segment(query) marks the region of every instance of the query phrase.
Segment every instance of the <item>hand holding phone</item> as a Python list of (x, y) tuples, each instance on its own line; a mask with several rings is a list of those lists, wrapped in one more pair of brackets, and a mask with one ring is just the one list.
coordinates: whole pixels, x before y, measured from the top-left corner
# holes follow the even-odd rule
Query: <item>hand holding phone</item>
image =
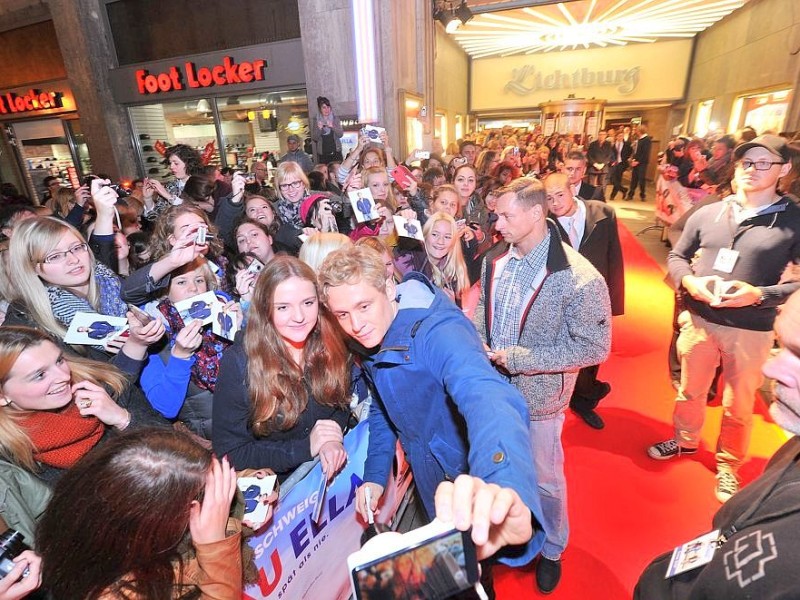
[(364, 600), (371, 597), (394, 598), (423, 597), (429, 600), (442, 600), (474, 586), (479, 578), (476, 550), (468, 531), (460, 531), (441, 521), (435, 520), (428, 525), (404, 534), (393, 532), (379, 534), (366, 542), (362, 549), (348, 557), (352, 588), (357, 600)]
[(400, 189), (404, 191), (408, 190), (414, 178), (409, 169), (403, 165), (399, 165), (391, 170), (392, 177)]
[(154, 319), (154, 317), (133, 304), (129, 303), (127, 306), (129, 311), (133, 313), (136, 318), (142, 325), (146, 325)]

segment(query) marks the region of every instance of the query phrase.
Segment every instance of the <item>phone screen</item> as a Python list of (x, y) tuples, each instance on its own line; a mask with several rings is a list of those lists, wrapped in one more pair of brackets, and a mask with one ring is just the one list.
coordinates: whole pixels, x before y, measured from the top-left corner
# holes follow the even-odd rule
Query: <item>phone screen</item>
[(404, 549), (361, 566), (352, 572), (357, 600), (366, 600), (373, 598), (425, 598), (429, 600), (445, 599), (461, 591), (471, 588), (479, 578), (475, 548), (468, 531), (452, 530), (422, 542), (416, 547)]

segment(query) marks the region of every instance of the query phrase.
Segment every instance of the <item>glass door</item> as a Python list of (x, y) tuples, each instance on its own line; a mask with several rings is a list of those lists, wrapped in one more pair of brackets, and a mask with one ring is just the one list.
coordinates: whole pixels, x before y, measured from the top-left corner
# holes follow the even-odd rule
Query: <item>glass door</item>
[[(49, 176), (58, 177), (63, 184), (79, 178), (81, 174), (91, 172), (91, 167), (83, 136), (79, 135), (77, 144), (70, 137), (70, 126), (80, 134), (79, 124), (75, 120), (74, 125), (67, 126), (65, 121), (58, 119), (45, 119), (14, 123), (12, 127), (26, 180), (33, 198), (40, 204), (45, 197), (44, 179)], [(77, 170), (73, 153), (73, 146), (81, 158), (81, 168)]]

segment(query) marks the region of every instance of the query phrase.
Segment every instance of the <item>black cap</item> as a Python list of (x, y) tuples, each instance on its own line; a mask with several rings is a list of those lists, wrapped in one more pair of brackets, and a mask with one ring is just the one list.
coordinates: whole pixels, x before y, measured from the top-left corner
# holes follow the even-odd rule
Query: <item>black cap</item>
[(743, 143), (736, 147), (734, 151), (734, 157), (739, 160), (750, 148), (761, 147), (767, 150), (776, 157), (779, 158), (785, 162), (789, 162), (789, 150), (786, 139), (776, 135), (767, 134), (756, 137), (749, 142)]

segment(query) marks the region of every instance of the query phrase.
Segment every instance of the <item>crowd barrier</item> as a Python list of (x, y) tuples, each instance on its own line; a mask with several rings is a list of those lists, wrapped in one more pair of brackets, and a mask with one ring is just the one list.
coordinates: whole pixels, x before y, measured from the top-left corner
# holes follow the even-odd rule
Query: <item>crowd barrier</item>
[[(364, 420), (344, 437), (344, 446), (348, 455), (348, 463), (329, 485), (322, 499), (323, 506), (317, 523), (313, 522), (312, 515), (319, 499), (317, 489), (322, 473), (319, 461), (287, 491), (285, 487), (272, 519), (250, 542), (255, 552), (258, 580), (256, 584), (246, 587), (243, 596), (243, 600), (274, 599), (289, 600), (305, 598), (323, 598), (327, 600), (344, 600), (350, 597), (351, 591), (346, 561), (349, 554), (360, 548), (360, 538), (366, 526), (355, 514), (355, 493), (362, 481), (368, 443), (368, 423)], [(379, 522), (391, 524), (409, 489), (411, 478), (410, 469), (398, 444), (392, 476), (382, 499)]]

